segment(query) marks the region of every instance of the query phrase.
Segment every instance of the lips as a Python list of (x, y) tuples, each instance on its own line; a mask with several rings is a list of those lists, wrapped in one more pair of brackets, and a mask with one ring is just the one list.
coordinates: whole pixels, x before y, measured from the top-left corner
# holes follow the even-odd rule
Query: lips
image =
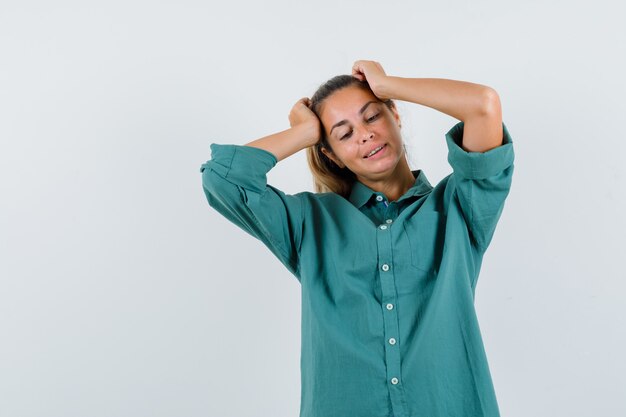
[[(381, 145), (378, 145), (374, 146), (367, 151), (363, 157), (364, 158), (368, 158), (368, 155), (374, 150), (382, 146), (382, 147), (378, 152), (382, 151), (382, 149), (387, 145), (385, 144)], [(376, 155), (375, 153), (374, 155)]]

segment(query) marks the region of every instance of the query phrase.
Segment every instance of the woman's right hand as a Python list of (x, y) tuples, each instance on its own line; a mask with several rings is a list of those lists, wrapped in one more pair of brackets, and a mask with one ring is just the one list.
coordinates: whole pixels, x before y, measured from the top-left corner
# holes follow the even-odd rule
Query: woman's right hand
[(305, 125), (311, 133), (310, 136), (310, 142), (309, 146), (315, 145), (319, 140), (321, 136), (321, 122), (315, 113), (310, 108), (311, 103), (309, 98), (305, 97), (298, 100), (292, 108), (288, 116), (290, 124), (292, 128), (298, 125)]

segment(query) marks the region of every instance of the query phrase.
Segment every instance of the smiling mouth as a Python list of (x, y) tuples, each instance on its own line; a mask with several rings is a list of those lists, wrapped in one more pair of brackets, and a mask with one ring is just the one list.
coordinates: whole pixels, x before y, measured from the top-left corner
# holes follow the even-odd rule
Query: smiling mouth
[(380, 152), (385, 148), (387, 144), (385, 144), (381, 146), (378, 151), (377, 151), (373, 154), (372, 155), (368, 155), (364, 156), (364, 159), (366, 159), (372, 156), (374, 156), (378, 154)]

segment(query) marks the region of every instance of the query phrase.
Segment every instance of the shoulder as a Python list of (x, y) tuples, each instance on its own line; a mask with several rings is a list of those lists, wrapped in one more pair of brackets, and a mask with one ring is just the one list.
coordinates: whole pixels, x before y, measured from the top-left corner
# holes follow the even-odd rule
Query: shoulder
[(436, 183), (432, 188), (423, 204), (424, 208), (430, 207), (431, 210), (447, 213), (449, 202), (453, 195), (453, 175), (449, 174)]
[(346, 203), (350, 204), (349, 201), (340, 195), (334, 192), (327, 192), (319, 193), (308, 191), (303, 191), (293, 195), (310, 204), (317, 205), (329, 205)]

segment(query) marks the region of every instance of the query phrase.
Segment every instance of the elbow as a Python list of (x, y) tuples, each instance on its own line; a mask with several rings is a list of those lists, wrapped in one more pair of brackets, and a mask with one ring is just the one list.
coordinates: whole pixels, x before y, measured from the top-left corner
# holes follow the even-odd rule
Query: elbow
[(482, 93), (480, 107), (479, 112), (481, 117), (482, 116), (501, 115), (501, 104), (499, 96), (496, 90), (490, 87), (486, 87)]
[(204, 191), (207, 195), (211, 194), (215, 195), (220, 191), (215, 188), (219, 187), (218, 180), (216, 175), (209, 166), (209, 163), (207, 163), (202, 166), (201, 170), (202, 174), (202, 186)]
[(218, 209), (224, 206), (230, 206), (240, 204), (246, 201), (241, 187), (231, 182), (220, 175), (212, 167), (208, 166), (203, 170), (202, 177), (202, 185), (204, 193), (210, 206)]

